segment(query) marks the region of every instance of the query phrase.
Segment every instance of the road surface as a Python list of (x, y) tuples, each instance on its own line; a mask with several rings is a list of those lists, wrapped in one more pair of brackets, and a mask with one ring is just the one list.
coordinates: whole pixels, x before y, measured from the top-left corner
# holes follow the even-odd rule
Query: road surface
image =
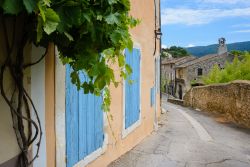
[(168, 103), (164, 100), (162, 106), (167, 112), (163, 114), (160, 123), (159, 131), (153, 133), (134, 148), (109, 165), (109, 167), (250, 167), (250, 130), (242, 129), (230, 124), (222, 124), (215, 121), (215, 119), (203, 112), (190, 109)]

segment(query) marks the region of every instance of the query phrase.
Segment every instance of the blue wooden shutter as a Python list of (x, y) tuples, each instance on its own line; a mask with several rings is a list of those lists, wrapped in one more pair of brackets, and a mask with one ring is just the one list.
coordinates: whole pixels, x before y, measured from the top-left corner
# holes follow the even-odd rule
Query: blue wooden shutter
[(79, 112), (78, 111), (78, 92), (76, 86), (75, 86), (71, 84), (70, 72), (70, 68), (66, 68), (66, 141), (67, 139), (66, 144), (67, 164), (67, 167), (70, 167), (77, 163), (79, 159), (78, 157), (79, 147), (79, 143), (78, 139), (79, 133), (78, 128), (79, 130), (78, 116)]
[[(71, 83), (70, 73), (71, 71), (69, 66), (66, 66), (66, 141), (67, 167), (71, 167), (84, 158), (102, 146), (104, 138), (103, 127), (103, 113), (101, 109), (102, 101), (102, 97), (98, 97), (91, 94), (84, 94), (83, 90), (77, 91), (76, 86)], [(83, 74), (80, 74), (81, 81), (88, 81), (87, 77)]]
[[(126, 61), (126, 63), (130, 65), (133, 71), (131, 75), (126, 79), (125, 84), (125, 127), (126, 129), (132, 125), (137, 121), (139, 120), (140, 112), (140, 50), (138, 49), (133, 49), (133, 51), (131, 53), (127, 48), (125, 51)], [(132, 81), (132, 85), (130, 82), (128, 81)]]
[(152, 87), (150, 90), (150, 100), (151, 106), (152, 108), (155, 104), (155, 87)]

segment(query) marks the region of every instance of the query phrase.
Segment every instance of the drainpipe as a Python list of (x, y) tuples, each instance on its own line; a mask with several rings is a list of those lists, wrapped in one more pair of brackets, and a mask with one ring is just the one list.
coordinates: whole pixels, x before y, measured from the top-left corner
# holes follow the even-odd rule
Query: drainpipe
[(154, 7), (155, 13), (154, 11), (155, 15), (155, 24), (154, 22), (155, 26), (155, 44), (153, 56), (155, 56), (157, 43), (157, 39), (159, 39), (160, 43), (159, 46), (160, 52), (160, 54), (162, 49), (161, 46), (161, 38), (162, 34), (161, 29), (161, 9), (160, 0), (157, 0), (158, 3), (159, 1), (158, 5), (159, 4), (158, 8), (159, 8), (158, 12), (159, 11), (158, 15), (159, 13), (159, 19), (158, 17), (159, 21), (158, 19), (159, 23), (159, 28), (157, 28), (157, 12), (156, 0), (154, 0)]
[[(158, 64), (157, 60), (158, 61), (156, 57), (155, 59), (155, 65), (159, 65), (158, 66), (155, 66), (155, 71), (158, 71), (159, 69), (160, 76), (161, 74), (161, 42), (161, 34), (162, 36), (161, 29), (161, 15), (160, 8), (161, 8), (160, 4), (160, 0), (154, 0), (154, 7), (155, 13), (154, 11), (155, 17), (155, 44), (153, 56), (155, 56), (156, 52), (157, 44), (157, 40), (159, 40), (159, 45), (160, 55), (159, 64)], [(157, 111), (157, 100), (155, 100), (155, 110), (154, 129), (157, 130), (158, 128)], [(159, 79), (160, 84), (159, 82), (157, 86), (156, 84), (155, 87), (160, 85), (161, 86), (161, 77)], [(155, 97), (156, 99), (157, 90), (156, 88), (155, 91)], [(161, 92), (160, 94), (160, 107), (161, 105)], [(159, 18), (157, 18), (157, 10), (158, 8), (158, 12)], [(158, 76), (156, 74), (155, 79), (155, 83), (156, 81), (156, 77), (160, 77)], [(159, 23), (158, 28), (157, 26), (157, 20)], [(158, 5), (155, 3), (158, 2)]]
[[(162, 60), (161, 56), (162, 52), (162, 36), (160, 36), (160, 43), (159, 47), (160, 51), (160, 89), (161, 87), (162, 79), (161, 74), (162, 70), (161, 69), (161, 64)], [(161, 31), (161, 0), (159, 0), (159, 21), (160, 33)], [(161, 90), (160, 91), (160, 108), (161, 106), (162, 95)]]

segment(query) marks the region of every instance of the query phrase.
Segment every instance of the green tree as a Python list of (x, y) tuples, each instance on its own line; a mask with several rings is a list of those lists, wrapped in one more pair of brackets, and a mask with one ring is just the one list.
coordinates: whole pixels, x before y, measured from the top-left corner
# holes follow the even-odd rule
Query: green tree
[(244, 52), (237, 50), (232, 50), (230, 53), (236, 56), (244, 55)]
[(174, 58), (178, 58), (187, 56), (189, 55), (188, 53), (184, 48), (175, 46), (171, 46), (170, 48), (163, 48), (162, 51), (162, 57), (164, 57), (167, 55), (163, 53), (166, 53), (164, 52), (171, 54)]
[(203, 82), (206, 84), (210, 84), (219, 82), (221, 78), (220, 77), (219, 72), (220, 74), (220, 69), (218, 65), (216, 63), (216, 66), (215, 64), (209, 74), (205, 77), (203, 78)]
[(250, 80), (250, 53), (246, 52), (243, 55), (242, 60), (239, 60), (237, 53), (232, 63), (229, 63), (227, 62), (224, 69), (220, 70), (218, 66), (219, 65), (215, 65), (208, 75), (203, 77), (203, 81), (205, 84), (222, 83), (226, 83), (235, 80)]

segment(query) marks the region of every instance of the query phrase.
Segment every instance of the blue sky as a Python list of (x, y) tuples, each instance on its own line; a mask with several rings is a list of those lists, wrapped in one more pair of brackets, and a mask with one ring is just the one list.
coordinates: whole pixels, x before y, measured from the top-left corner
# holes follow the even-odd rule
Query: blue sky
[(245, 41), (250, 41), (250, 0), (161, 0), (162, 10), (161, 8), (162, 22), (162, 33), (163, 31), (162, 43), (163, 47), (167, 47), (175, 45), (184, 47), (191, 46), (199, 46), (212, 44), (217, 43), (219, 37), (225, 37), (228, 43), (238, 42)]

